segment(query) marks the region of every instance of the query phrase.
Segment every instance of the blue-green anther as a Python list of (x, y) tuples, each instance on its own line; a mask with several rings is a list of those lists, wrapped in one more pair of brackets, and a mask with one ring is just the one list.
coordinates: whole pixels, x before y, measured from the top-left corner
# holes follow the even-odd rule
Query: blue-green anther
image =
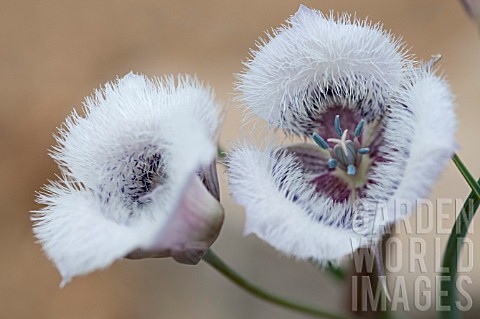
[(366, 147), (367, 148), (360, 148), (358, 151), (358, 153), (362, 155), (366, 154), (370, 152), (370, 148)]
[(348, 140), (347, 142), (346, 140), (347, 153), (345, 154), (346, 164), (346, 165), (351, 164), (355, 164), (356, 160), (356, 152), (355, 147), (352, 141)]
[(335, 117), (334, 126), (338, 136), (341, 137), (343, 132), (340, 125), (339, 115), (336, 115)]
[(348, 165), (347, 170), (347, 174), (351, 176), (354, 176), (356, 173), (356, 169), (354, 165)]
[(354, 136), (357, 137), (358, 137), (362, 134), (364, 122), (363, 118), (358, 124), (354, 132)]
[(345, 165), (346, 165), (347, 160), (346, 159), (346, 155), (343, 150), (341, 146), (337, 144), (333, 149), (335, 154), (340, 162)]
[(314, 140), (317, 145), (326, 150), (330, 147), (329, 146), (325, 140), (319, 135), (317, 133), (313, 133), (312, 135), (312, 139)]
[(331, 169), (335, 168), (338, 164), (338, 161), (336, 159), (330, 158), (328, 161), (328, 167)]
[[(337, 167), (341, 170), (345, 172), (350, 176), (355, 176), (356, 174), (357, 168), (361, 167), (362, 160), (362, 156), (371, 152), (370, 147), (362, 147), (362, 144), (366, 141), (359, 141), (358, 137), (362, 136), (365, 119), (361, 119), (358, 123), (354, 131), (354, 139), (349, 138), (349, 129), (342, 131), (340, 123), (340, 116), (336, 115), (334, 119), (334, 127), (335, 133), (339, 136), (335, 138), (332, 137), (325, 140), (317, 133), (312, 133), (312, 138), (318, 146), (330, 153), (330, 157), (327, 162), (328, 169), (336, 169)], [(331, 148), (330, 145), (334, 145)]]

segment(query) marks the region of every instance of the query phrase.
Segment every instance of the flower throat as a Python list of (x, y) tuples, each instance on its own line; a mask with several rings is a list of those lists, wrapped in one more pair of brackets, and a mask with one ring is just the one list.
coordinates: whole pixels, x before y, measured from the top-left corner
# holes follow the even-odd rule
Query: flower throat
[[(364, 119), (360, 120), (354, 132), (354, 137), (353, 141), (348, 138), (348, 129), (342, 130), (341, 128), (339, 115), (335, 115), (334, 128), (339, 138), (328, 138), (327, 141), (318, 134), (313, 132), (312, 138), (319, 147), (329, 152), (330, 156), (328, 163), (328, 168), (333, 169), (338, 168), (343, 171), (348, 175), (352, 177), (357, 176), (364, 156), (370, 152), (370, 148), (366, 147), (363, 147), (360, 141), (363, 131)], [(327, 142), (336, 144), (332, 149)]]

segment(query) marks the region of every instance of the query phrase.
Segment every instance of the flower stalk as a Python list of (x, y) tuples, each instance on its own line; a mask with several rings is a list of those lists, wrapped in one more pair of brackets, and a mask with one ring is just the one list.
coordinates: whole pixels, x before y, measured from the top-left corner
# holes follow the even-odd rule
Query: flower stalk
[(221, 273), (231, 281), (243, 289), (255, 296), (264, 300), (282, 307), (320, 318), (345, 319), (349, 317), (347, 317), (332, 313), (325, 310), (321, 309), (284, 298), (255, 285), (243, 277), (229, 266), (210, 249), (209, 249), (203, 258), (204, 261)]
[(461, 160), (457, 154), (454, 154), (452, 158), (454, 162), (458, 169), (461, 173), (470, 187), (471, 187), (473, 195), (476, 196), (477, 200), (480, 199), (480, 185), (477, 183), (472, 175)]
[[(447, 243), (442, 264), (442, 278), (440, 291), (444, 293), (440, 295), (441, 305), (450, 307), (449, 311), (440, 312), (440, 317), (443, 319), (452, 319), (460, 317), (456, 304), (456, 284), (458, 261), (459, 255), (470, 224), (480, 204), (480, 199), (472, 189), (457, 218), (453, 227)], [(455, 154), (454, 160), (461, 171), (471, 175), (463, 164)], [(480, 178), (476, 184), (477, 188), (480, 183)], [(463, 165), (461, 170), (457, 163)]]

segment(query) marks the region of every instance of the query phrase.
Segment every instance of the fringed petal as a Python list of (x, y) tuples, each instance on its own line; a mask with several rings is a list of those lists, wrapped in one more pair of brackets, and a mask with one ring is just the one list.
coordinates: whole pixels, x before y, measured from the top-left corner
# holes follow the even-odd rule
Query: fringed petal
[(239, 99), (256, 115), (266, 120), (271, 124), (288, 132), (308, 136), (311, 132), (312, 121), (316, 123), (326, 109), (338, 105), (352, 109), (356, 109), (369, 121), (383, 115), (390, 100), (390, 92), (398, 90), (402, 86), (404, 64), (407, 59), (402, 43), (395, 39), (378, 24), (372, 25), (368, 20), (362, 21), (344, 14), (335, 18), (332, 14), (326, 16), (317, 11), (301, 6), (298, 12), (288, 21), (288, 25), (277, 28), (266, 40), (260, 39), (257, 51), (253, 51), (252, 58), (246, 62), (244, 72), (238, 76), (237, 90), (240, 94)]
[(417, 200), (423, 198), (429, 194), (434, 183), (457, 148), (455, 140), (455, 134), (457, 126), (456, 116), (454, 111), (455, 106), (449, 86), (445, 80), (435, 75), (430, 66), (426, 65), (420, 68), (412, 69), (412, 74), (404, 95), (404, 103), (412, 113), (414, 122), (411, 131), (411, 144), (407, 158), (406, 169), (399, 181), (399, 185), (387, 205), (386, 222), (393, 222), (404, 218), (409, 215), (415, 206)]
[[(34, 222), (34, 232), (49, 258), (54, 262), (62, 277), (62, 286), (69, 282), (72, 277), (85, 274), (97, 269), (105, 268), (117, 259), (122, 257), (134, 249), (143, 245), (153, 238), (153, 226), (141, 221), (135, 225), (121, 224), (105, 217), (102, 212), (102, 203), (92, 192), (75, 186), (67, 181), (63, 185), (55, 183), (48, 187), (48, 191), (38, 197), (38, 202), (47, 206), (43, 209), (34, 212), (32, 218)], [(159, 229), (164, 221), (158, 219), (154, 222)], [(122, 206), (115, 206), (116, 209), (125, 210)]]
[(318, 261), (337, 260), (357, 249), (361, 245), (366, 245), (369, 239), (355, 231), (354, 213), (347, 203), (339, 203), (316, 195), (315, 188), (310, 185), (303, 170), (293, 155), (272, 147), (261, 149), (249, 144), (245, 144), (232, 152), (228, 159), (229, 185), (233, 197), (237, 202), (245, 207), (247, 215), (244, 234), (254, 233), (274, 247), (287, 255), (302, 259), (313, 259)]

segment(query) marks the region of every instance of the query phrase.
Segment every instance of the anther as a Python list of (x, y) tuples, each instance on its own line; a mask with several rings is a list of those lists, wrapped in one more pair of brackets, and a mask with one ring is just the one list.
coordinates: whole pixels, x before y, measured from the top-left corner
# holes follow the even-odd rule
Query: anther
[(354, 132), (354, 136), (357, 137), (359, 137), (362, 133), (363, 129), (364, 121), (365, 120), (361, 119), (356, 128)]
[[(344, 171), (350, 176), (355, 176), (357, 169), (361, 162), (362, 156), (370, 152), (370, 148), (366, 147), (363, 147), (358, 139), (362, 134), (365, 121), (361, 118), (354, 131), (354, 141), (348, 139), (348, 129), (342, 131), (340, 123), (339, 115), (335, 115), (334, 125), (335, 131), (338, 136), (337, 138), (329, 138), (325, 140), (317, 133), (312, 133), (312, 138), (318, 146), (325, 150), (329, 151), (331, 157), (328, 161), (327, 164), (330, 169), (333, 169), (337, 167)], [(330, 147), (328, 143), (334, 143), (336, 146)]]
[(334, 126), (336, 130), (338, 136), (341, 137), (343, 132), (340, 125), (339, 115), (336, 115), (335, 118), (334, 122)]
[(356, 170), (355, 166), (350, 164), (349, 166), (348, 164), (347, 170), (347, 174), (351, 176), (354, 176), (356, 172)]
[(329, 146), (325, 140), (319, 135), (317, 133), (313, 133), (312, 136), (312, 138), (316, 143), (319, 146), (323, 149), (327, 150), (329, 147)]
[(362, 155), (366, 154), (370, 152), (370, 148), (366, 147), (367, 148), (360, 148), (358, 151), (358, 153)]
[(328, 167), (331, 169), (335, 168), (338, 164), (338, 161), (336, 159), (330, 158), (328, 161)]

